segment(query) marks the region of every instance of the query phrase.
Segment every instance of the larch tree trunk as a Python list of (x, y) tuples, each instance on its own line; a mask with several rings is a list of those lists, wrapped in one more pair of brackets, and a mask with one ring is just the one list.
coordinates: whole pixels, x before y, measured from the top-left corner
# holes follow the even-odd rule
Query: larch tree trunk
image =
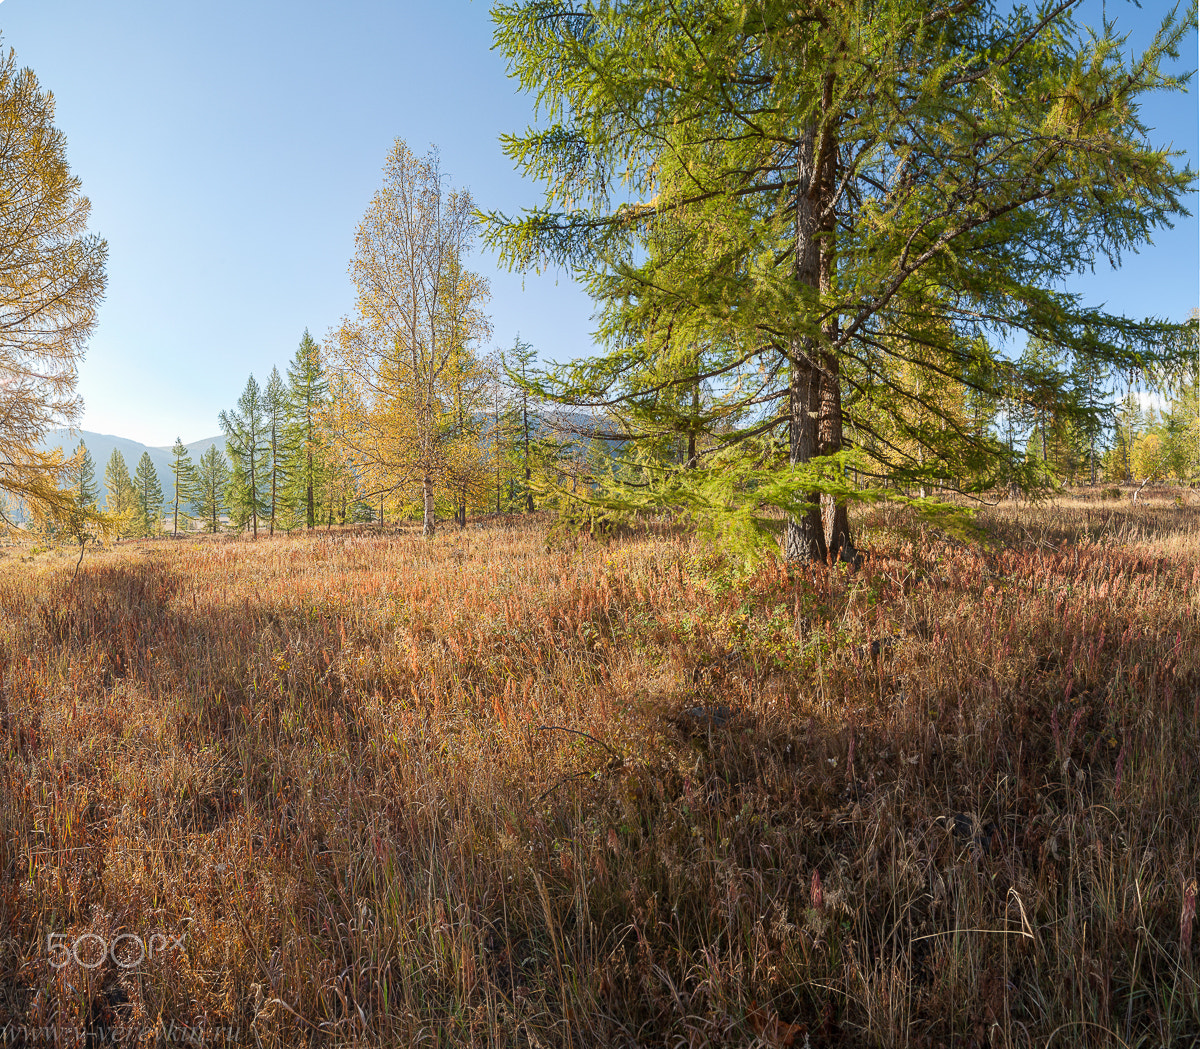
[[(821, 212), (815, 217), (820, 232), (819, 253), (819, 289), (826, 302), (832, 297), (835, 270), (836, 224), (835, 196), (838, 172), (838, 143), (828, 132), (821, 151), (819, 178)], [(843, 429), (839, 359), (827, 349), (822, 354), (822, 369), (820, 382), (819, 455), (834, 455), (843, 449)], [(857, 556), (850, 534), (846, 502), (827, 495), (822, 497), (823, 530), (828, 556), (835, 560), (853, 562)], [(835, 344), (839, 334), (838, 317), (835, 312), (822, 324), (822, 340), (826, 348)], [(825, 105), (831, 105), (832, 79), (826, 78)]]
[[(814, 338), (803, 332), (795, 332), (788, 349), (789, 369), (788, 411), (789, 433), (789, 462), (792, 467), (808, 464), (818, 453), (818, 424), (820, 400), (820, 375)], [(813, 175), (815, 129), (811, 123), (803, 132), (797, 162), (797, 191), (795, 201), (795, 247), (794, 278), (799, 286), (817, 291), (819, 287), (819, 248), (816, 219), (819, 211), (814, 205), (814, 196), (819, 206), (819, 181)], [(803, 564), (826, 559), (826, 546), (818, 491), (807, 492), (808, 510), (790, 517), (786, 527), (785, 557), (788, 564)]]

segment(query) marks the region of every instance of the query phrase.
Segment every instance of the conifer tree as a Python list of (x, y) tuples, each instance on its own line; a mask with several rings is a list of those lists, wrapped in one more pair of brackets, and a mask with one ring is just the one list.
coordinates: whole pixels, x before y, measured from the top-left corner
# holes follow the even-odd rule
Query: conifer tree
[(155, 468), (148, 452), (143, 452), (133, 478), (134, 498), (139, 520), (140, 532), (145, 535), (154, 534), (160, 530), (163, 504), (163, 493)]
[(0, 492), (25, 501), (35, 511), (82, 521), (70, 484), (60, 488), (62, 456), (38, 447), (50, 428), (73, 422), (82, 406), (75, 394), (78, 365), (96, 322), (97, 310), (105, 292), (107, 243), (87, 230), (91, 205), (67, 163), (65, 134), (54, 124), (55, 101), (30, 69), (19, 68), (14, 52), (0, 48), (0, 247)]
[(264, 391), (263, 399), (269, 460), (269, 486), (263, 486), (269, 501), (269, 533), (274, 535), (280, 500), (286, 483), (286, 435), (289, 405), (288, 392), (277, 367), (273, 367)]
[(1071, 364), (1070, 381), (1076, 402), (1083, 410), (1083, 417), (1079, 428), (1081, 457), (1086, 466), (1089, 484), (1096, 485), (1106, 429), (1111, 423), (1113, 408), (1109, 388), (1110, 374), (1103, 362), (1095, 357), (1076, 357)]
[(80, 440), (71, 458), (75, 465), (69, 471), (69, 486), (77, 506), (85, 509), (94, 507), (98, 498), (99, 490), (96, 478), (94, 461), (84, 441)]
[(122, 534), (127, 526), (119, 523), (124, 519), (127, 523), (135, 509), (136, 504), (134, 486), (125, 460), (119, 449), (114, 449), (105, 469), (106, 512), (118, 520), (117, 530), (118, 535)]
[(195, 466), (192, 462), (188, 450), (178, 435), (173, 447), (172, 475), (174, 484), (173, 505), (173, 535), (178, 535), (178, 523), (180, 506), (189, 504), (194, 498), (197, 479)]
[(220, 517), (227, 510), (227, 491), (231, 479), (228, 461), (217, 445), (213, 444), (201, 455), (197, 470), (194, 497), (197, 511), (205, 520), (213, 534), (218, 533)]
[(531, 344), (521, 341), (519, 334), (514, 338), (514, 346), (504, 355), (503, 364), (506, 372), (512, 379), (514, 410), (517, 421), (521, 460), (524, 476), (523, 499), (527, 513), (533, 513), (535, 508), (532, 486), (531, 440), (535, 440), (538, 421), (536, 406), (532, 404), (530, 384), (536, 353)]
[(306, 529), (313, 529), (317, 522), (318, 495), (321, 487), (321, 472), (325, 447), (322, 437), (321, 419), (328, 402), (329, 386), (321, 359), (319, 344), (314, 341), (306, 328), (288, 371), (289, 424), (286, 433), (286, 443), (288, 451), (286, 497), (294, 504), (299, 504)]
[(257, 382), (251, 374), (238, 403), (237, 410), (221, 411), (219, 418), (221, 427), (226, 436), (230, 457), (233, 464), (229, 490), (229, 504), (241, 528), (249, 524), (256, 539), (260, 519), (268, 517), (267, 497), (270, 469), (269, 425), (265, 400)]
[[(601, 356), (546, 372), (533, 386), (558, 403), (612, 411), (646, 397), (648, 376), (663, 385), (713, 384), (726, 409), (704, 423), (715, 439), (695, 469), (655, 463), (629, 492), (645, 506), (683, 504), (729, 537), (761, 542), (770, 529), (759, 508), (778, 507), (788, 515), (784, 552), (793, 563), (840, 554), (848, 541), (845, 500), (885, 496), (881, 482), (857, 492), (845, 472), (850, 464), (880, 481), (943, 485), (948, 464), (973, 459), (990, 467), (963, 487), (978, 491), (1006, 476), (1036, 484), (1017, 449), (964, 427), (950, 408), (921, 398), (938, 374), (963, 376), (981, 335), (994, 347), (1025, 335), (1122, 369), (1175, 359), (1182, 327), (1163, 320), (1136, 321), (1093, 308), (1061, 288), (1064, 277), (1100, 257), (1119, 257), (1180, 214), (1196, 180), (1177, 153), (1151, 144), (1137, 108), (1147, 95), (1187, 84), (1164, 69), (1191, 30), (1192, 16), (1169, 15), (1145, 53), (1127, 55), (1111, 24), (1088, 34), (1075, 21), (1079, 0), (1040, 9), (896, 2), (733, 0), (665, 7), (657, 0), (518, 0), (493, 7), (497, 44), (522, 88), (535, 94), (544, 124), (503, 140), (507, 155), (546, 186), (546, 203), (520, 216), (486, 215), (486, 238), (514, 268), (567, 265), (586, 281), (602, 308), (617, 315)], [(675, 374), (656, 362), (694, 347), (713, 348)], [(873, 424), (886, 417), (910, 435), (901, 447), (889, 443)], [(693, 425), (703, 417), (680, 397), (679, 424)], [(980, 380), (1022, 376), (1021, 370), (975, 369)]]
[(484, 437), (488, 446), (491, 467), (495, 513), (500, 514), (505, 504), (505, 470), (511, 466), (509, 461), (515, 442), (516, 429), (512, 408), (510, 384), (503, 370), (503, 355), (493, 354), (489, 356), (487, 374), (487, 401), (488, 425)]
[(1146, 429), (1146, 417), (1135, 389), (1130, 384), (1114, 416), (1114, 439), (1107, 458), (1109, 463), (1108, 473), (1111, 479), (1127, 483), (1134, 480), (1134, 448)]

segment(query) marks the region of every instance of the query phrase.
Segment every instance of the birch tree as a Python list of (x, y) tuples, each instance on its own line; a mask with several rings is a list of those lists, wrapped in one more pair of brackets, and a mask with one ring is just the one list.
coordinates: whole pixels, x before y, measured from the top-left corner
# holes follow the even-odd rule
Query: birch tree
[(358, 228), (350, 271), (357, 293), (355, 317), (345, 319), (332, 339), (339, 364), (356, 389), (363, 413), (345, 434), (370, 490), (366, 497), (417, 486), (422, 503), (424, 535), (433, 535), (436, 521), (436, 492), (447, 480), (447, 425), (452, 422), (452, 368), (488, 330), (483, 308), (489, 293), (486, 280), (464, 268), (476, 232), (472, 198), (467, 190), (446, 190), (436, 151), (419, 158), (398, 138), (386, 159), (383, 184), (372, 200)]

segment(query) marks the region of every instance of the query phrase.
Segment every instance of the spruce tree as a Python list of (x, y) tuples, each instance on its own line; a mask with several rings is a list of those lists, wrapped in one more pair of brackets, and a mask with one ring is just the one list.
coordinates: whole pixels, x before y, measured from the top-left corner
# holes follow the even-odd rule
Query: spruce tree
[(161, 530), (161, 518), (164, 500), (160, 482), (148, 452), (143, 452), (133, 478), (134, 498), (139, 517), (140, 530), (142, 534), (151, 535)]
[[(546, 187), (546, 203), (517, 217), (486, 215), (487, 239), (514, 268), (564, 265), (586, 280), (605, 317), (603, 354), (547, 373), (530, 387), (562, 404), (624, 414), (631, 438), (660, 439), (668, 412), (674, 429), (701, 426), (710, 440), (697, 465), (650, 461), (623, 497), (642, 506), (685, 506), (728, 538), (764, 542), (772, 506), (787, 513), (785, 556), (794, 563), (842, 553), (849, 541), (846, 500), (884, 497), (882, 482), (858, 492), (845, 469), (904, 486), (946, 485), (947, 466), (974, 460), (988, 468), (962, 481), (965, 491), (988, 489), (1007, 476), (1031, 486), (1038, 476), (1006, 442), (964, 426), (956, 405), (926, 400), (915, 374), (963, 376), (982, 335), (993, 348), (1032, 337), (1124, 370), (1179, 356), (1182, 325), (1113, 315), (1062, 289), (1066, 277), (1097, 260), (1134, 250), (1180, 214), (1196, 180), (1175, 151), (1153, 145), (1137, 111), (1147, 94), (1184, 88), (1187, 79), (1165, 71), (1191, 29), (1191, 17), (1168, 16), (1145, 53), (1128, 55), (1110, 23), (1089, 34), (1074, 21), (1080, 3), (1000, 10), (990, 5), (715, 0), (704, 5), (667, 5), (654, 0), (521, 0), (493, 7), (497, 44), (522, 88), (535, 94), (544, 124), (503, 140), (508, 156)], [(659, 398), (659, 390), (711, 387), (720, 408), (706, 416), (686, 398)], [(1023, 378), (1021, 369), (975, 369), (979, 391), (1001, 397), (1003, 378)], [(882, 417), (909, 434), (901, 445), (862, 439)], [(1055, 410), (1078, 412), (1066, 397)]]
[(521, 464), (524, 476), (523, 500), (526, 512), (531, 514), (535, 510), (532, 482), (531, 442), (536, 442), (539, 418), (535, 403), (531, 403), (530, 381), (536, 359), (536, 352), (530, 344), (521, 340), (519, 334), (514, 339), (514, 346), (503, 356), (502, 363), (512, 384), (513, 396), (512, 402), (520, 448)]

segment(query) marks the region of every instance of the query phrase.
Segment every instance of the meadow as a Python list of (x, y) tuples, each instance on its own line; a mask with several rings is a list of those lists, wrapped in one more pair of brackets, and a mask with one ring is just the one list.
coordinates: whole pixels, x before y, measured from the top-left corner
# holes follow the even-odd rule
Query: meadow
[(855, 522), (865, 563), (793, 573), (772, 562), (746, 578), (702, 541), (655, 522), (619, 538), (562, 535), (538, 520), (488, 521), (426, 541), (410, 531), (339, 530), (252, 541), (231, 537), (122, 543), (84, 557), (10, 546), (0, 564), (0, 1044), (342, 1046), (1186, 1046), (1200, 1043), (1200, 928), (1192, 930), (1200, 855), (1200, 505), (1129, 498), (996, 507), (982, 514), (983, 540), (968, 544), (925, 528), (894, 508), (864, 510)]

